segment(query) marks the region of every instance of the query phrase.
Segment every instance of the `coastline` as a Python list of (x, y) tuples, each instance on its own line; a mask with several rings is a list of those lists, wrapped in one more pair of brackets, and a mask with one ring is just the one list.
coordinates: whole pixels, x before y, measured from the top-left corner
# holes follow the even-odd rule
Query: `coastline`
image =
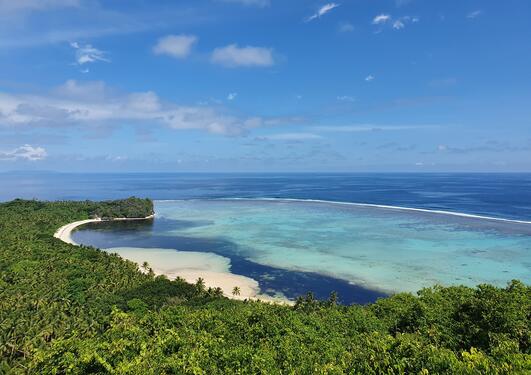
[[(221, 288), (225, 297), (240, 300), (250, 299), (274, 303), (290, 304), (294, 303), (286, 298), (261, 295), (258, 281), (248, 277), (230, 273), (230, 262), (227, 258), (211, 253), (178, 251), (174, 249), (114, 248), (101, 250), (117, 254), (124, 259), (137, 263), (140, 269), (143, 262), (148, 262), (156, 275), (164, 275), (172, 280), (178, 277), (193, 285), (199, 278), (203, 279), (206, 287)], [(120, 218), (109, 220), (103, 220), (99, 218), (82, 220), (70, 223), (60, 227), (53, 236), (66, 243), (79, 246), (71, 237), (72, 232), (80, 226), (88, 223), (112, 221), (125, 221), (146, 220), (154, 218), (155, 214), (144, 218)], [(232, 295), (233, 287), (239, 287), (239, 295)], [(209, 257), (214, 258), (214, 262), (209, 262)]]
[(72, 240), (71, 235), (72, 231), (78, 227), (85, 224), (93, 222), (98, 222), (103, 220), (99, 219), (89, 219), (73, 222), (65, 225), (61, 227), (54, 233), (54, 237), (59, 239), (64, 242), (72, 245), (79, 246), (80, 245)]
[(140, 218), (117, 218), (109, 220), (103, 220), (100, 218), (82, 220), (70, 223), (65, 225), (61, 227), (54, 233), (54, 237), (59, 239), (64, 242), (77, 246), (80, 246), (70, 237), (73, 230), (82, 225), (93, 222), (114, 221), (129, 221), (148, 220), (153, 218), (156, 216), (153, 214), (146, 217)]

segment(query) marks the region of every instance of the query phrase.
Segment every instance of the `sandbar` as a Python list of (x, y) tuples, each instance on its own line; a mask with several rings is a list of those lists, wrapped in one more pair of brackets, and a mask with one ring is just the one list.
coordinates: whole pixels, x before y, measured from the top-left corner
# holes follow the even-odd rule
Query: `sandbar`
[[(180, 251), (173, 249), (139, 248), (123, 247), (103, 249), (104, 251), (117, 254), (121, 257), (136, 263), (144, 271), (142, 267), (145, 261), (156, 275), (164, 275), (172, 280), (178, 277), (190, 283), (196, 283), (197, 279), (202, 278), (207, 288), (221, 288), (225, 296), (234, 299), (242, 300), (249, 299), (291, 304), (289, 300), (283, 297), (273, 297), (266, 295), (261, 295), (258, 281), (248, 277), (234, 274), (230, 272), (230, 259), (213, 253), (205, 252)], [(72, 231), (82, 225), (93, 222), (102, 222), (100, 218), (77, 221), (64, 225), (55, 232), (54, 237), (73, 245), (79, 246), (71, 237)], [(114, 220), (140, 220), (152, 218), (150, 217), (145, 218), (113, 219)], [(239, 288), (239, 293), (233, 293), (235, 287)]]

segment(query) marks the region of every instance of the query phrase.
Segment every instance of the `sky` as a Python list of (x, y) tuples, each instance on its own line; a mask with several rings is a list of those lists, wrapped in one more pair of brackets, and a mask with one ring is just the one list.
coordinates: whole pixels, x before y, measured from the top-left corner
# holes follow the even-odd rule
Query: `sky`
[(183, 1), (130, 0), (0, 0), (0, 171), (37, 170), (92, 172), (531, 172), (531, 2), (527, 0), (341, 0), (334, 1), (294, 0), (197, 0)]

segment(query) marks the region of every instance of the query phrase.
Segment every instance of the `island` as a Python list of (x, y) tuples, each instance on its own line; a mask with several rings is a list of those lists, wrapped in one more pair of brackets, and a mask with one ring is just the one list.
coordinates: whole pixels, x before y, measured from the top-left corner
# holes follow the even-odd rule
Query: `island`
[[(152, 200), (133, 198), (105, 202), (16, 200), (0, 204), (0, 373), (24, 373), (207, 374), (246, 373), (278, 374), (283, 373), (309, 374), (318, 373), (403, 374), (523, 374), (531, 372), (531, 287), (516, 280), (501, 288), (485, 284), (473, 288), (462, 286), (434, 286), (415, 293), (399, 293), (367, 305), (343, 305), (339, 296), (333, 292), (327, 300), (317, 300), (312, 293), (299, 297), (292, 306), (244, 298), (239, 300), (228, 298), (220, 288), (206, 285), (200, 277), (193, 284), (180, 278), (170, 279), (136, 263), (90, 246), (75, 246), (59, 239), (58, 230), (71, 223), (104, 220), (151, 218), (154, 213)], [(234, 287), (233, 295), (241, 292)]]

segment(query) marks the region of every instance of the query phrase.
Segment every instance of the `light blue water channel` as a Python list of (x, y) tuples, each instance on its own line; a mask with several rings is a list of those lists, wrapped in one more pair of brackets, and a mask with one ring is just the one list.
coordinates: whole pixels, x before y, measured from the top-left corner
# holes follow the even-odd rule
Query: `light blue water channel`
[(182, 221), (192, 221), (199, 225), (169, 230), (168, 235), (208, 238), (222, 238), (236, 244), (232, 251), (256, 263), (291, 270), (314, 272), (343, 279), (356, 284), (389, 292), (412, 291), (435, 284), (450, 285), (462, 284), (472, 286), (482, 283), (490, 283), (502, 286), (512, 279), (518, 279), (531, 284), (531, 224), (462, 217), (444, 214), (321, 202), (253, 199), (249, 200), (200, 200), (156, 201), (156, 216)]

